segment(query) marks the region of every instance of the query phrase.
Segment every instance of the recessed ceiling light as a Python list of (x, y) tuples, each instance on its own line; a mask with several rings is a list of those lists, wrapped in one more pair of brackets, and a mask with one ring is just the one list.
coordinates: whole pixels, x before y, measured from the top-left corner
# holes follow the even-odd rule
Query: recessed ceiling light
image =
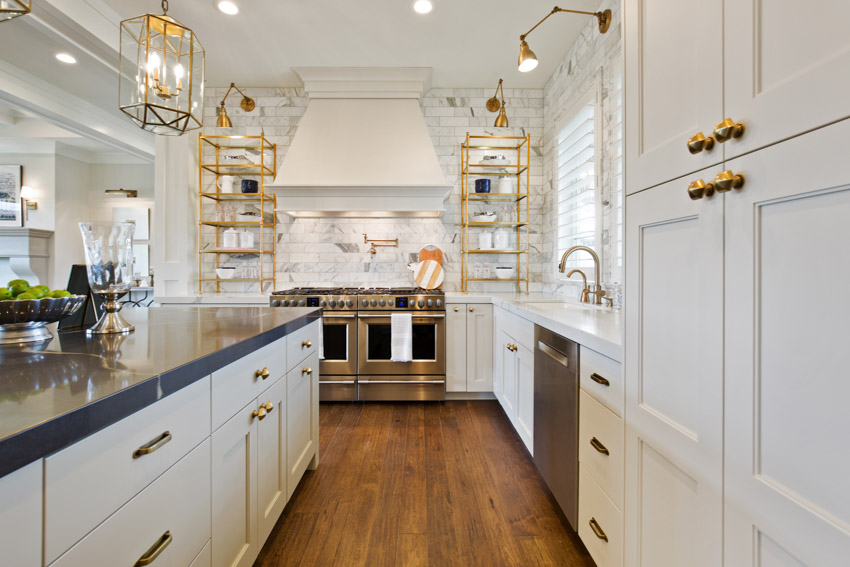
[(55, 57), (60, 61), (67, 64), (73, 64), (77, 63), (76, 58), (71, 55), (67, 53), (61, 52), (62, 53), (57, 53)]
[(228, 15), (234, 15), (238, 14), (239, 10), (238, 6), (234, 2), (227, 0), (223, 0), (218, 2), (217, 6), (220, 11)]
[(434, 8), (434, 4), (433, 0), (413, 0), (412, 6), (414, 11), (420, 14), (427, 14), (431, 12)]

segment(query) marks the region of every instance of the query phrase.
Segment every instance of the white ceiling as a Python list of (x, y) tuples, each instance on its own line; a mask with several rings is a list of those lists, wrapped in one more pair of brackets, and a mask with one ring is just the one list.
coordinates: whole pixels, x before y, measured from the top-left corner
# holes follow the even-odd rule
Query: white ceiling
[[(410, 0), (235, 0), (241, 10), (237, 16), (227, 16), (218, 11), (213, 0), (171, 0), (169, 15), (194, 30), (206, 50), (206, 76), (208, 86), (222, 86), (234, 82), (240, 86), (299, 86), (300, 82), (291, 67), (433, 67), (432, 87), (495, 87), (499, 77), (505, 78), (506, 88), (542, 88), (592, 16), (557, 14), (535, 31), (528, 41), (540, 60), (538, 68), (530, 73), (520, 73), (516, 67), (520, 36), (551, 10), (557, 0), (436, 0), (436, 10), (425, 16), (413, 13)], [(158, 0), (102, 0), (123, 19), (145, 13), (162, 13)], [(571, 0), (563, 7), (591, 11), (598, 9), (601, 0)]]

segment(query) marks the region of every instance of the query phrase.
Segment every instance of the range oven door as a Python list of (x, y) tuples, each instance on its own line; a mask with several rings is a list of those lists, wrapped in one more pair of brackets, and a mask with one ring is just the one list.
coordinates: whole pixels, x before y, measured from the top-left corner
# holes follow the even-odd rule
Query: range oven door
[(434, 375), (444, 377), (446, 369), (445, 352), (445, 313), (414, 313), (412, 319), (412, 346), (413, 360), (409, 362), (391, 362), (391, 313), (381, 313), (358, 314), (358, 374), (362, 376), (367, 375), (417, 375), (421, 376)]
[(323, 351), (324, 357), (320, 362), (320, 376), (353, 376), (357, 374), (357, 355), (358, 333), (355, 313), (324, 313), (323, 318)]

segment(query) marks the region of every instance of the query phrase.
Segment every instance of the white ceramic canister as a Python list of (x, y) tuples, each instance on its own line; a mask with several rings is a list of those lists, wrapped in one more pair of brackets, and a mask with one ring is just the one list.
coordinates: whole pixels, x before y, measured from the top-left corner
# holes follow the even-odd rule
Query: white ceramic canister
[(218, 186), (221, 193), (234, 193), (233, 187), (234, 181), (237, 177), (230, 175), (220, 176)]
[(498, 185), (498, 193), (505, 194), (510, 194), (515, 192), (514, 189), (513, 179), (509, 176), (504, 176), (499, 178)]
[(223, 231), (223, 248), (239, 248), (239, 231), (233, 228)]
[(509, 235), (506, 229), (500, 228), (495, 230), (493, 234), (493, 244), (496, 250), (507, 250), (509, 243)]
[(493, 233), (489, 232), (481, 232), (479, 235), (479, 248), (483, 250), (489, 250), (493, 248)]
[(254, 249), (254, 234), (247, 230), (239, 232), (239, 247), (245, 249)]

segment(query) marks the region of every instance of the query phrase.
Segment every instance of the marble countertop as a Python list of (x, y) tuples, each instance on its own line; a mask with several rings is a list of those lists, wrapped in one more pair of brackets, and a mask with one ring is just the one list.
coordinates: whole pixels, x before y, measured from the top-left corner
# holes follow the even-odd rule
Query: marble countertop
[(623, 343), (622, 310), (580, 303), (557, 295), (544, 293), (521, 294), (511, 293), (474, 293), (447, 292), (446, 297), (446, 304), (474, 304), (491, 303), (545, 328), (620, 362), (623, 358)]
[(137, 329), (128, 335), (104, 335), (89, 337), (83, 331), (57, 332), (53, 324), (54, 337), (50, 342), (0, 347), (0, 477), (72, 443), (204, 377), (212, 372), (264, 346), (321, 317), (321, 310), (313, 308), (277, 309), (266, 307), (228, 306), (224, 307), (169, 306), (165, 307), (124, 309), (121, 314)]

